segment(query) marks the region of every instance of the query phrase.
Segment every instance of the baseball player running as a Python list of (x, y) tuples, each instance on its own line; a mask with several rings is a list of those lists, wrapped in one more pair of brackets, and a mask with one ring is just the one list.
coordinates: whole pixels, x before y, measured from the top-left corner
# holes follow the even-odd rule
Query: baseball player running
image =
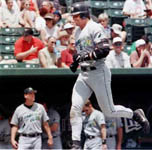
[[(50, 147), (53, 143), (51, 132), (47, 121), (49, 120), (49, 119), (46, 112), (44, 108), (41, 104), (33, 102), (35, 101), (35, 93), (37, 92), (30, 87), (26, 89), (25, 88), (24, 93), (25, 103), (17, 107), (13, 115), (11, 122), (12, 127), (11, 130), (11, 141), (13, 148), (20, 150), (31, 149), (41, 149), (42, 141), (41, 137), (42, 131), (42, 124), (48, 135), (48, 145), (50, 145)], [(19, 140), (17, 144), (16, 138), (17, 130), (19, 134)]]
[(101, 109), (106, 116), (113, 117), (119, 117), (132, 118), (138, 122), (142, 125), (145, 132), (149, 132), (149, 123), (142, 109), (138, 109), (133, 111), (129, 108), (125, 108), (124, 106), (118, 105), (114, 105), (112, 96), (111, 87), (111, 76), (110, 69), (108, 69), (104, 62), (104, 58), (108, 55), (109, 51), (109, 43), (105, 36), (104, 30), (102, 26), (90, 19), (89, 10), (88, 6), (84, 4), (79, 3), (75, 3), (72, 7), (72, 15), (74, 20), (76, 24), (79, 28), (77, 29), (75, 34), (76, 46), (77, 54), (73, 58), (74, 62), (71, 64), (70, 68), (74, 73), (80, 64), (81, 71), (74, 86), (72, 96), (72, 104), (70, 112), (70, 119), (72, 130), (72, 138), (73, 142), (72, 149), (80, 149), (80, 138), (82, 127), (82, 118), (81, 116), (82, 108), (85, 102), (91, 95), (94, 91), (99, 105)]

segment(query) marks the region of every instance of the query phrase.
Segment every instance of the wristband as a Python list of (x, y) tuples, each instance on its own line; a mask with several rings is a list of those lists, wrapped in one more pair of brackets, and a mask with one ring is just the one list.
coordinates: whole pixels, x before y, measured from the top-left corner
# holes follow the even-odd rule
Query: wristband
[(102, 139), (102, 144), (106, 144), (106, 139)]

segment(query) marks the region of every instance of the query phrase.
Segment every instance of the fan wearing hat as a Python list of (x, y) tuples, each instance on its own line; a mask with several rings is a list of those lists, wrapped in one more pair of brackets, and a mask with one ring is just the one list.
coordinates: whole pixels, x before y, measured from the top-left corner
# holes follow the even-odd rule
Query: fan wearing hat
[(32, 29), (30, 28), (26, 30), (25, 31), (22, 37), (21, 37), (15, 42), (15, 46), (14, 55), (15, 55), (17, 60), (20, 61), (28, 63), (39, 63), (38, 55), (39, 49), (40, 51), (43, 47), (44, 49), (44, 44), (42, 42), (39, 38), (33, 36), (33, 34), (34, 34)]
[(67, 49), (69, 39), (70, 35), (64, 30), (63, 30), (59, 32), (58, 37), (57, 43), (58, 42), (56, 49), (57, 47), (57, 51), (58, 49), (61, 53), (61, 51)]
[(137, 40), (135, 43), (136, 47), (136, 51), (133, 51), (130, 56), (130, 60), (131, 66), (135, 68), (146, 67), (152, 67), (151, 59), (150, 58), (150, 54), (148, 50), (146, 48), (146, 44), (145, 40), (141, 39)]
[[(52, 146), (51, 145), (53, 144), (52, 136), (50, 128), (48, 124), (49, 118), (45, 109), (42, 104), (36, 103), (35, 100), (35, 93), (37, 93), (38, 92), (31, 87), (29, 87), (24, 90), (24, 96), (25, 102), (17, 107), (12, 117), (11, 122), (10, 122), (12, 126), (11, 131), (11, 141), (13, 148), (18, 149), (41, 149), (42, 145), (42, 137), (41, 139), (42, 132), (42, 128), (44, 128), (47, 134), (48, 138), (48, 145)], [(16, 140), (16, 135), (18, 131), (19, 137), (18, 143)]]
[(115, 37), (119, 37), (117, 36), (121, 37), (123, 42), (125, 42), (126, 38), (126, 31), (122, 31), (122, 26), (118, 24), (113, 24), (111, 28), (111, 33), (112, 39)]
[(124, 52), (123, 51), (123, 42), (121, 38), (119, 37), (115, 37), (113, 40), (112, 45), (113, 49), (111, 50), (106, 58), (106, 61), (105, 62), (109, 68), (128, 68), (132, 67), (130, 65), (130, 60), (128, 55)]
[(54, 15), (52, 13), (48, 13), (44, 16), (45, 22), (46, 20), (46, 25), (44, 29), (41, 30), (41, 35), (40, 35), (42, 40), (45, 45), (47, 45), (48, 39), (48, 38), (53, 36), (53, 37), (57, 38), (58, 34), (60, 28), (55, 24), (54, 19)]
[(70, 23), (66, 23), (64, 26), (64, 30), (70, 35), (72, 35), (75, 28), (75, 26), (74, 25)]

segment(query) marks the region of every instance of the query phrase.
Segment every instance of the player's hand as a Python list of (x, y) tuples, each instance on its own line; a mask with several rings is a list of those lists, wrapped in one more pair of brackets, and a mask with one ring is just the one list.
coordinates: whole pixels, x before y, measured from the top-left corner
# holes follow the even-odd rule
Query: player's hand
[(48, 138), (48, 145), (51, 146), (53, 145), (53, 138)]
[(12, 139), (11, 143), (13, 147), (13, 148), (17, 149), (18, 148), (18, 144), (17, 141), (13, 140)]
[(102, 144), (102, 148), (100, 149), (104, 150), (107, 150), (107, 145), (106, 144)]

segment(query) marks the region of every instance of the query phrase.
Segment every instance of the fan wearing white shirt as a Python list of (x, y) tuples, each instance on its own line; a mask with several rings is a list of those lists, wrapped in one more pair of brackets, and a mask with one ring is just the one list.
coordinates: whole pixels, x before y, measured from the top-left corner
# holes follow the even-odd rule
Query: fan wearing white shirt
[(106, 61), (105, 62), (109, 68), (131, 68), (129, 56), (128, 57), (127, 53), (123, 52), (123, 43), (121, 38), (119, 37), (115, 37), (113, 40), (112, 45), (113, 49), (111, 50), (106, 58)]

